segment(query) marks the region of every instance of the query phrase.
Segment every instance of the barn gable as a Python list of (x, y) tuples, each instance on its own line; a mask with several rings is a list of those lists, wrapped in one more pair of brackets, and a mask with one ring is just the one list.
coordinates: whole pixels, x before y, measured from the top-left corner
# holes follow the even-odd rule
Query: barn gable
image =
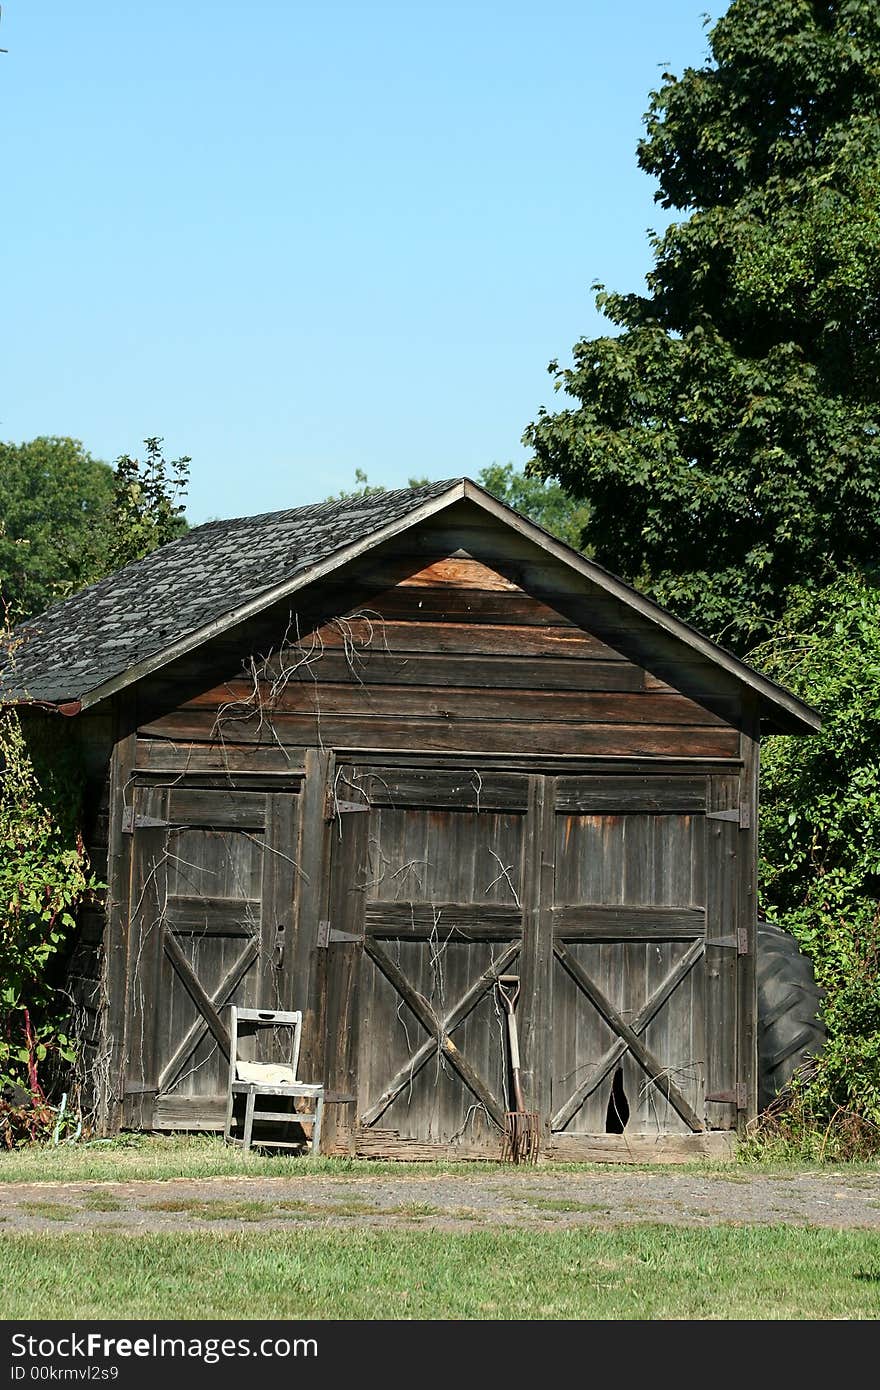
[(438, 523), (425, 529), (439, 541), (445, 531), (451, 555), (469, 540), (486, 559), (499, 558), (520, 574), (530, 592), (563, 601), (572, 622), (579, 622), (578, 596), (590, 595), (590, 616), (610, 639), (620, 639), (626, 629), (636, 643), (655, 633), (673, 639), (666, 648), (676, 666), (690, 659), (717, 667), (756, 693), (769, 730), (807, 732), (819, 727), (818, 716), (803, 703), (598, 566), (465, 479), (230, 522), (210, 523), (78, 594), (18, 630), (22, 640), (13, 669), (3, 673), (4, 689), (23, 698), (92, 706), (189, 652), (287, 600), (291, 609), (309, 605), (308, 589), (323, 583), (344, 584), (347, 570), (364, 553), (395, 554), (405, 563), (414, 541), (407, 533), (432, 518)]
[(498, 521), (464, 504), (418, 524), (392, 542), (363, 554), (333, 574), (141, 680), (137, 688), (141, 736), (183, 742), (215, 738), (239, 744), (392, 748), (507, 754), (528, 747), (536, 753), (653, 757), (738, 757), (740, 730), (752, 730), (757, 707), (756, 692), (694, 651), (682, 662), (680, 642)]

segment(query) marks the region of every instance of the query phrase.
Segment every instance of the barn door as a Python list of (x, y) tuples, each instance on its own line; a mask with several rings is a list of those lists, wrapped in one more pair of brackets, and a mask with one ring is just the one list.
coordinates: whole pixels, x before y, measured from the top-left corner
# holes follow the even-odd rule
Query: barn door
[(568, 1140), (581, 1134), (676, 1135), (733, 1127), (746, 1099), (737, 1087), (737, 954), (748, 947), (738, 919), (736, 860), (739, 834), (736, 778), (586, 776), (557, 778), (550, 838), (553, 848), (551, 1027), (552, 1031), (551, 1130), (562, 1154)]
[(524, 948), (525, 838), (529, 778), (469, 769), (458, 772), (341, 767), (334, 782), (330, 917), (323, 926), (326, 966), (326, 1086), (336, 1102), (327, 1108), (326, 1150), (403, 1155), (454, 1150), (457, 1154), (498, 1155), (507, 1103), (504, 1027), (494, 985), (499, 973), (528, 974)]
[(271, 1007), (285, 1006), (285, 942), (293, 925), (298, 871), (295, 865), (299, 798), (295, 790), (282, 792), (135, 785), (125, 829), (133, 835), (129, 941), (124, 1124), (144, 1128), (210, 1128), (222, 1125), (228, 1077), (228, 1005)]

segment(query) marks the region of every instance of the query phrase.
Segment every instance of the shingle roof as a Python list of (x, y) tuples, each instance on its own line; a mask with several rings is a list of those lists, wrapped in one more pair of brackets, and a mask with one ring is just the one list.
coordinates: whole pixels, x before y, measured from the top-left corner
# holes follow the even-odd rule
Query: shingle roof
[(15, 654), (14, 667), (1, 675), (4, 695), (56, 702), (77, 700), (139, 663), (168, 649), (181, 637), (201, 629), (363, 539), (456, 486), (454, 480), (200, 525), (180, 538), (82, 591), (17, 628), (17, 635), (26, 639)]

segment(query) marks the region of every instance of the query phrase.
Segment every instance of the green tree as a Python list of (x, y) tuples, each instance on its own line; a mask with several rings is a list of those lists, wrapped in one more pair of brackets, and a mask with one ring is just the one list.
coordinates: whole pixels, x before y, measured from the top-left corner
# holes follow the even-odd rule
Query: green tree
[(569, 495), (560, 484), (517, 469), (511, 462), (503, 465), (494, 464), (481, 470), (477, 480), (492, 495), (523, 514), (574, 548), (580, 549), (589, 518), (589, 508)]
[(88, 582), (98, 557), (97, 541), (113, 496), (114, 476), (110, 466), (93, 458), (77, 440), (63, 437), (41, 437), (20, 444), (0, 443), (0, 596), (16, 619), (31, 616)]
[(144, 461), (123, 454), (113, 467), (93, 458), (78, 441), (68, 438), (41, 437), (21, 444), (0, 444), (0, 599), (14, 621), (25, 619), (184, 533), (188, 526), (183, 514), (190, 458), (165, 461), (159, 437), (146, 439)]
[(814, 960), (818, 981), (827, 991), (826, 1023), (830, 1037), (812, 1096), (826, 1120), (838, 1106), (880, 1124), (880, 744), (880, 585), (852, 572), (824, 589), (806, 587), (795, 590), (771, 640), (751, 654), (771, 676), (793, 688), (824, 712), (822, 733), (808, 739), (776, 738), (766, 742), (762, 755), (761, 804), (761, 892), (775, 915), (793, 930)]
[(542, 411), (523, 436), (535, 452), (532, 468), (590, 504), (584, 540), (596, 559), (646, 589), (676, 612), (742, 652), (768, 632), (785, 607), (791, 586), (826, 583), (848, 566), (871, 567), (880, 550), (880, 6), (873, 0), (736, 0), (710, 33), (710, 59), (676, 77), (668, 73), (651, 99), (637, 160), (659, 181), (658, 202), (689, 215), (652, 239), (654, 260), (645, 295), (599, 291), (598, 303), (617, 332), (576, 344), (571, 367), (549, 369), (574, 404), (557, 412)]
[(150, 437), (144, 440), (145, 454), (143, 462), (125, 454), (116, 459), (114, 475), (114, 491), (110, 515), (110, 537), (106, 552), (102, 548), (103, 538), (99, 536), (93, 578), (97, 579), (147, 555), (157, 548), (183, 535), (187, 529), (184, 500), (188, 484), (190, 457), (184, 455), (168, 463), (162, 452), (162, 438)]

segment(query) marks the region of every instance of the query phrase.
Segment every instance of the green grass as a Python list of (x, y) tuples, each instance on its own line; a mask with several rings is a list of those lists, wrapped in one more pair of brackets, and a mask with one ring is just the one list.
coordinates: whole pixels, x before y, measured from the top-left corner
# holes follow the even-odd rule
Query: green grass
[(80, 1199), (80, 1208), (84, 1210), (110, 1212), (124, 1210), (124, 1205), (121, 1200), (110, 1192), (100, 1189), (85, 1193)]
[(511, 1194), (518, 1200), (522, 1201), (530, 1208), (540, 1211), (551, 1213), (585, 1213), (609, 1210), (607, 1203), (584, 1203), (576, 1200), (561, 1198), (522, 1196), (518, 1194)]
[[(534, 1169), (526, 1165), (518, 1169), (493, 1163), (392, 1163), (358, 1159), (321, 1158), (316, 1160), (271, 1153), (244, 1155), (240, 1149), (227, 1148), (217, 1135), (160, 1136), (131, 1134), (108, 1140), (55, 1148), (40, 1145), (0, 1154), (0, 1182), (45, 1182), (165, 1180), (180, 1178), (319, 1175), (336, 1177), (403, 1176), (434, 1176), (467, 1177), (482, 1174), (504, 1174), (509, 1180), (527, 1186)], [(742, 1163), (705, 1162), (683, 1165), (665, 1171), (715, 1173), (732, 1179), (759, 1168), (762, 1173), (784, 1175), (794, 1171), (828, 1171), (829, 1164), (811, 1164), (795, 1158), (765, 1159), (758, 1164), (752, 1150)], [(610, 1172), (608, 1165), (556, 1164), (539, 1171), (558, 1173)], [(829, 1165), (845, 1172), (848, 1178), (854, 1173), (877, 1174), (880, 1170), (880, 1159), (867, 1162)], [(627, 1171), (659, 1171), (644, 1165), (626, 1165)]]
[(880, 1314), (880, 1236), (868, 1232), (802, 1228), (726, 1226), (706, 1229), (641, 1226), (611, 1230), (519, 1231), (365, 1231), (311, 1230), (306, 1240), (301, 1233), (157, 1234), (136, 1237), (109, 1233), (4, 1234), (0, 1297), (6, 1319), (164, 1318), (176, 1319), (240, 1317), (245, 1309), (262, 1319), (750, 1319), (877, 1319)]
[(32, 1215), (37, 1216), (44, 1220), (64, 1222), (71, 1220), (75, 1214), (75, 1208), (71, 1208), (68, 1204), (48, 1201), (33, 1201), (21, 1203), (22, 1210)]
[(274, 1219), (318, 1218), (331, 1215), (338, 1217), (377, 1213), (374, 1204), (346, 1201), (335, 1203), (316, 1203), (287, 1199), (269, 1201), (253, 1199), (234, 1200), (209, 1200), (181, 1198), (145, 1202), (140, 1210), (182, 1214), (199, 1220), (218, 1221), (259, 1221)]

